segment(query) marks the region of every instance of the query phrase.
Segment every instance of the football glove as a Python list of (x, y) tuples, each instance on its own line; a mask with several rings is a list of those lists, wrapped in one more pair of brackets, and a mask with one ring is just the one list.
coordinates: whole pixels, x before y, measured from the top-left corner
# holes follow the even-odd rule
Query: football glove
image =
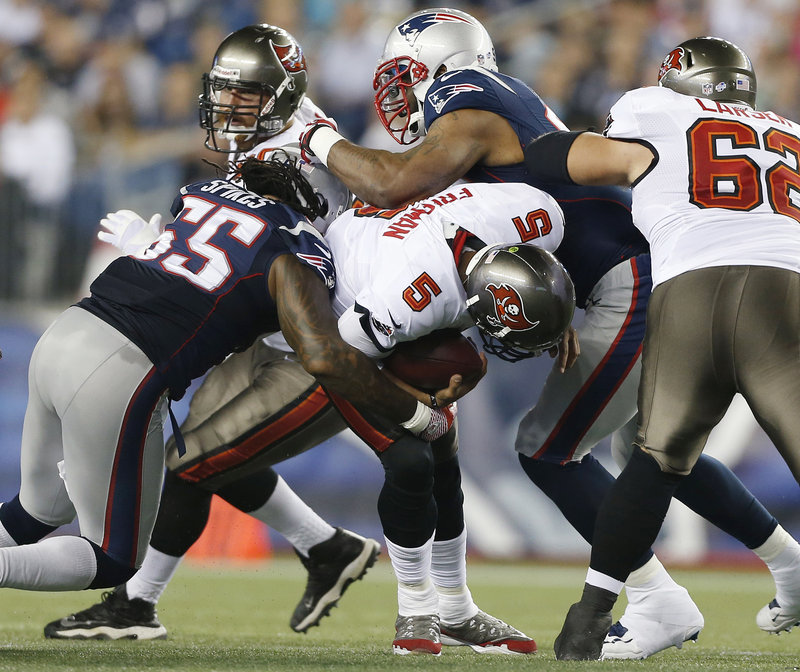
[[(302, 158), (307, 162), (311, 163), (314, 156), (322, 163), (327, 166), (327, 159), (328, 153), (333, 144), (345, 138), (338, 133), (336, 124), (332, 119), (324, 118), (319, 118), (308, 124), (306, 126), (300, 137), (299, 141)], [(314, 149), (311, 148), (312, 140), (314, 140)], [(317, 134), (322, 128), (322, 133)]]
[(455, 402), (444, 408), (432, 408), (430, 420), (424, 430), (416, 436), (426, 442), (430, 443), (443, 436), (450, 430), (455, 420), (457, 413), (457, 406)]
[(160, 236), (163, 231), (161, 224), (161, 214), (157, 213), (152, 216), (149, 221), (145, 221), (136, 213), (130, 210), (123, 209), (109, 214), (99, 222), (104, 230), (100, 230), (97, 234), (98, 239), (120, 249), (125, 255), (133, 255), (141, 253), (146, 249)]

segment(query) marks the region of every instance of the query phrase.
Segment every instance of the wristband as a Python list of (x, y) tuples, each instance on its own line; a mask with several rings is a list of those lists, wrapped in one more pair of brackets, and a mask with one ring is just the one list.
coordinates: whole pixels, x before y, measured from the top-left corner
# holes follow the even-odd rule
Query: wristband
[(417, 401), (417, 405), (414, 415), (408, 420), (401, 423), (401, 426), (414, 434), (417, 434), (423, 431), (429, 424), (431, 417), (431, 409), (421, 402)]
[(320, 125), (315, 129), (308, 142), (308, 147), (313, 153), (323, 164), (327, 166), (327, 160), (329, 152), (332, 146), (345, 138), (335, 130), (329, 126), (325, 125)]
[(431, 403), (431, 408), (438, 409), (439, 405), (437, 401), (436, 396), (434, 393), (430, 393), (429, 395)]

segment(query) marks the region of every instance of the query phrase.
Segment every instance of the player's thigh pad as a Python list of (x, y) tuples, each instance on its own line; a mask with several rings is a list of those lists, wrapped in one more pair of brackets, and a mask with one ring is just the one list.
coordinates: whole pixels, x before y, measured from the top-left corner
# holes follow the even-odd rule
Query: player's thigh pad
[[(338, 433), (346, 426), (314, 378), (308, 374), (298, 362), (260, 341), (248, 351), (231, 356), (209, 373), (190, 404), (190, 417), (181, 429), (187, 451), (183, 457), (178, 456), (175, 442), (171, 439), (167, 448), (167, 466), (187, 480), (220, 486), (253, 470), (274, 464), (306, 450)], [(215, 403), (219, 395), (225, 403)]]
[[(81, 534), (131, 565), (143, 559), (158, 507), (163, 474), (163, 383), (153, 378), (154, 367), (142, 351), (112, 327), (81, 308), (73, 307), (64, 313), (42, 339), (30, 375), (35, 382), (41, 399), (61, 421), (63, 462), (49, 467), (48, 479), (54, 492), (63, 487), (77, 513)], [(53, 460), (52, 449), (37, 442), (31, 433), (23, 441), (21, 462), (23, 477), (20, 498), (23, 507), (38, 519), (54, 525), (62, 522), (52, 495), (43, 489), (38, 464)], [(60, 471), (62, 483), (55, 483), (51, 473), (55, 469)]]
[(711, 430), (721, 420), (737, 390), (735, 361), (733, 344), (741, 293), (747, 266), (705, 268), (685, 273), (670, 279), (654, 288), (647, 316), (648, 330), (644, 345), (642, 375), (638, 399), (640, 419), (636, 443), (644, 447), (661, 464), (662, 470), (687, 475), (704, 446)]
[(554, 365), (549, 374), (536, 404), (523, 418), (519, 426), (515, 448), (522, 454), (556, 463), (582, 459), (599, 441), (624, 426), (635, 415), (638, 383), (641, 370), (640, 348), (644, 332), (647, 298), (643, 291), (643, 283), (649, 296), (649, 264), (643, 272), (644, 278), (634, 274), (634, 260), (628, 260), (611, 269), (594, 288), (578, 331), (581, 353), (572, 367), (562, 374)]

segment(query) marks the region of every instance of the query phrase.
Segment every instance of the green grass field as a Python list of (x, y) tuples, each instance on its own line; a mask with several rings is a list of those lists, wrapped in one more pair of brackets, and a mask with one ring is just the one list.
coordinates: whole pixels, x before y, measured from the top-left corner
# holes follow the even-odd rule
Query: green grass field
[(267, 563), (243, 567), (183, 565), (160, 603), (159, 616), (170, 632), (167, 641), (79, 642), (44, 640), (41, 630), (47, 621), (87, 607), (101, 592), (54, 594), (4, 590), (0, 618), (0, 671), (167, 670), (201, 672), (252, 670), (285, 672), (335, 670), (561, 670), (611, 669), (615, 672), (631, 670), (730, 670), (779, 671), (800, 670), (800, 631), (778, 636), (764, 634), (754, 625), (754, 613), (772, 596), (773, 585), (767, 573), (701, 570), (672, 572), (676, 579), (689, 589), (707, 621), (698, 643), (687, 645), (681, 650), (672, 649), (648, 660), (571, 663), (556, 661), (551, 649), (568, 607), (579, 595), (586, 568), (533, 564), (470, 562), (470, 585), (477, 603), (485, 610), (513, 624), (535, 638), (540, 651), (533, 656), (478, 655), (467, 649), (446, 647), (440, 657), (391, 655), (391, 644), (396, 607), (394, 578), (385, 554), (363, 580), (354, 584), (331, 615), (305, 636), (292, 632), (287, 622), (304, 585), (304, 570), (293, 557), (277, 557)]

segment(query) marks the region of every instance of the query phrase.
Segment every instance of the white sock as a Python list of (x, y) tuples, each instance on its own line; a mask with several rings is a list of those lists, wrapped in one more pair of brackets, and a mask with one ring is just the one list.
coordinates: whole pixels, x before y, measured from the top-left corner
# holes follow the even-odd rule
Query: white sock
[(266, 503), (259, 508), (249, 513), (249, 515), (265, 523), (285, 537), (301, 554), (308, 556), (308, 550), (312, 547), (333, 537), (337, 530), (313, 511), (286, 483), (280, 475), (275, 490)]
[(478, 607), (474, 602), (466, 582), (466, 528), (460, 535), (453, 539), (440, 542), (434, 541), (432, 546), (431, 567), (431, 577), (439, 597), (439, 614), (442, 621), (449, 624), (457, 624), (474, 616), (478, 611)]
[(44, 539), (36, 543), (0, 549), (0, 587), (14, 588), (26, 590), (55, 591), (81, 590), (87, 588), (95, 578), (97, 566), (95, 553), (92, 546), (86, 539), (75, 536), (59, 536)]
[(587, 571), (586, 579), (585, 582), (590, 585), (610, 591), (618, 595), (625, 584), (609, 576), (594, 570), (590, 567)]
[(385, 538), (388, 552), (398, 583), (398, 616), (418, 615), (438, 614), (438, 597), (437, 592), (430, 578), (431, 558), (433, 537), (422, 546), (415, 548), (402, 547)]
[(148, 546), (147, 552), (142, 565), (135, 575), (126, 583), (126, 593), (130, 599), (142, 599), (152, 603), (157, 603), (174, 575), (182, 559), (182, 556), (172, 556), (156, 550), (152, 546)]
[(771, 573), (776, 586), (776, 599), (782, 607), (796, 606), (800, 604), (800, 544), (779, 525), (761, 546), (753, 549), (755, 554), (764, 561)]
[(675, 583), (672, 579), (657, 557), (654, 554), (644, 565), (630, 573), (625, 583), (626, 591), (631, 588), (651, 589), (666, 583)]

